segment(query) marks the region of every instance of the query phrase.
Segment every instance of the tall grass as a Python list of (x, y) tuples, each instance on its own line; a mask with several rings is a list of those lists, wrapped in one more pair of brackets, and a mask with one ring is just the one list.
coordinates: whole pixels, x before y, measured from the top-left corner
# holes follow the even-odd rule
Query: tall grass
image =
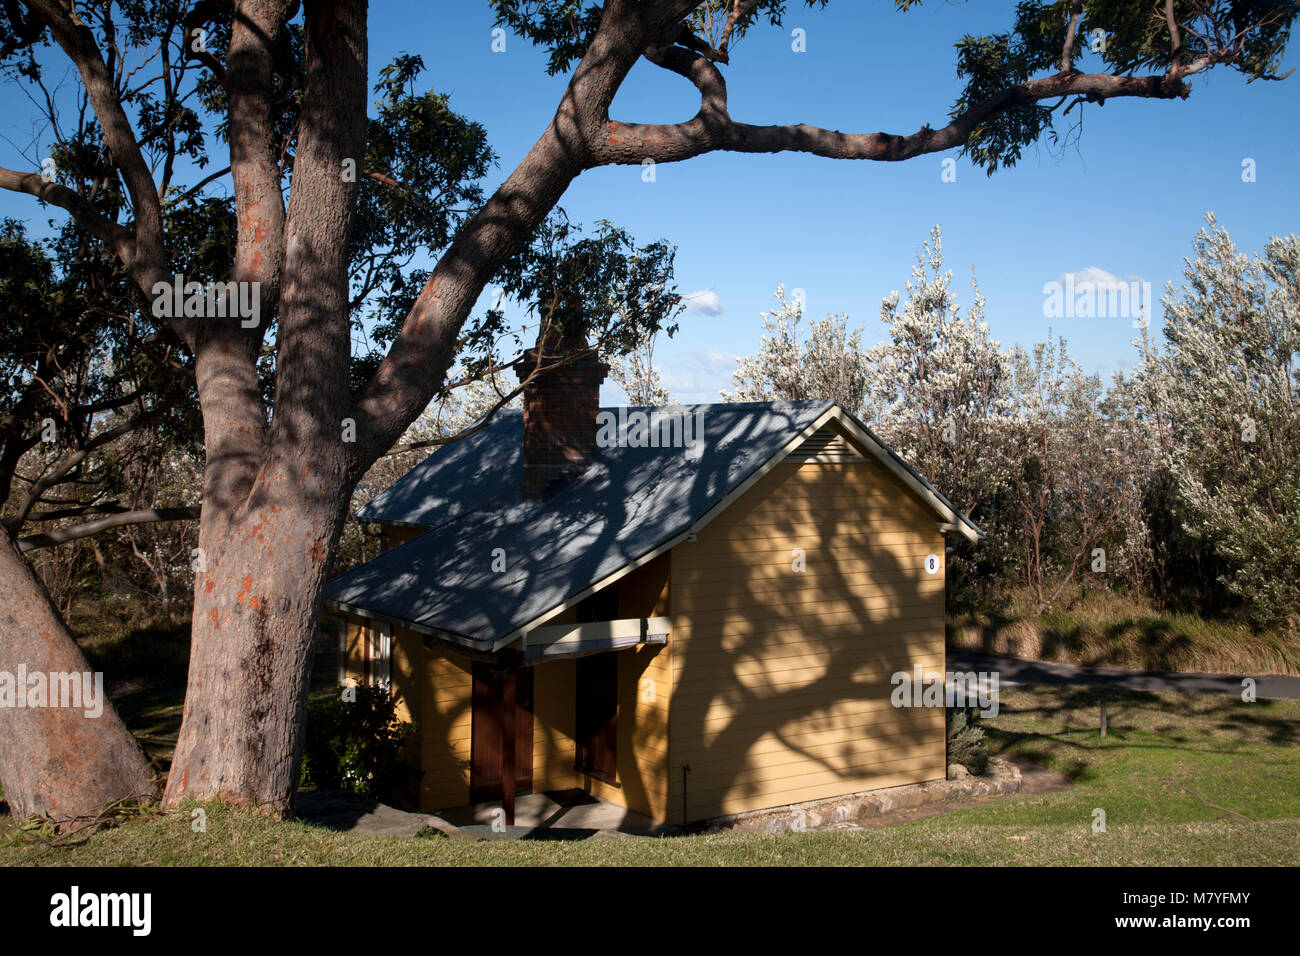
[(1189, 614), (1159, 610), (1134, 598), (1100, 590), (1086, 593), (1060, 608), (1037, 617), (1027, 594), (1014, 594), (1002, 612), (953, 615), (948, 622), (948, 640), (951, 647), (1039, 660), (1068, 662), (1094, 666), (1107, 666), (1181, 672), (1300, 675), (1300, 637), (1282, 632), (1258, 630), (1240, 621), (1208, 619)]

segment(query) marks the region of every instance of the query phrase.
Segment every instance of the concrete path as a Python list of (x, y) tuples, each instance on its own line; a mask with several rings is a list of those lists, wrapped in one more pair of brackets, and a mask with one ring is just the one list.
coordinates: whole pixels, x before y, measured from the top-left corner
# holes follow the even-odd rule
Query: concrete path
[(947, 667), (949, 671), (998, 671), (1001, 686), (1032, 683), (1075, 684), (1139, 691), (1168, 691), (1202, 693), (1220, 693), (1241, 697), (1243, 676), (1252, 676), (1256, 682), (1255, 695), (1261, 699), (1279, 698), (1300, 699), (1300, 677), (1260, 675), (1223, 675), (1192, 673), (1175, 673), (1095, 667), (1021, 659), (953, 649), (947, 650)]
[(669, 829), (648, 817), (577, 790), (564, 790), (521, 795), (516, 798), (515, 826), (505, 827), (500, 800), (444, 810), (442, 817), (466, 833), (485, 839), (577, 840), (592, 838), (645, 838), (667, 833)]
[(298, 793), (295, 803), (296, 815), (302, 822), (335, 830), (377, 836), (409, 838), (426, 829), (437, 830), (450, 838), (466, 840), (499, 839), (564, 840), (645, 838), (674, 831), (643, 815), (573, 789), (522, 795), (516, 801), (515, 826), (505, 826), (499, 800), (445, 810), (441, 815), (407, 812), (345, 790), (320, 790)]
[(475, 835), (465, 833), (438, 816), (404, 811), (348, 791), (327, 789), (301, 792), (295, 798), (295, 814), (302, 822), (338, 831), (399, 838), (413, 837), (422, 830), (434, 829), (453, 839), (479, 839)]

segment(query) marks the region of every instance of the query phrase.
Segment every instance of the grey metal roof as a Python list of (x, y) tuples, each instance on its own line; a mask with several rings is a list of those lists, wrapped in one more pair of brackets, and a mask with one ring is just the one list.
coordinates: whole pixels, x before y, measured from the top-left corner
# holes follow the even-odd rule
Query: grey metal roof
[[(406, 624), (472, 649), (490, 651), (495, 640), (530, 623), (600, 581), (649, 554), (683, 532), (835, 405), (832, 401), (807, 401), (681, 406), (686, 414), (702, 413), (703, 439), (697, 449), (612, 447), (599, 449), (597, 461), (544, 503), (521, 501), (522, 412), (506, 410), (478, 431), (435, 452), (358, 512), (356, 518), (429, 528), (425, 533), (332, 580), (327, 599), (333, 607)], [(504, 549), (506, 571), (492, 571), (497, 548)], [(881, 444), (898, 465), (916, 474)]]
[[(813, 401), (683, 406), (685, 413), (702, 412), (704, 437), (694, 458), (684, 448), (602, 448), (595, 463), (544, 503), (521, 501), (522, 412), (501, 412), (490, 425), (436, 452), (357, 513), (359, 519), (425, 526), (431, 530), (332, 580), (327, 593), (331, 605), (413, 625), (488, 651), (494, 639), (528, 623), (679, 534), (821, 416), (833, 402)], [(505, 550), (506, 572), (492, 571), (495, 548)]]

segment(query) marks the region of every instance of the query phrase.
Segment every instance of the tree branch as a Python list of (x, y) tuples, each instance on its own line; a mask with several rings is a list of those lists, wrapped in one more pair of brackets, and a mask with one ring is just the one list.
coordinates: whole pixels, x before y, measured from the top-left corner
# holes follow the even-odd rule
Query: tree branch
[(179, 204), (184, 202), (199, 192), (208, 185), (231, 172), (231, 167), (227, 166), (222, 169), (210, 174), (193, 186), (188, 189), (173, 201)]
[(1169, 33), (1170, 41), (1170, 59), (1169, 74), (1176, 77), (1179, 73), (1179, 61), (1182, 51), (1182, 40), (1174, 9), (1174, 0), (1165, 0), (1165, 18)]
[(202, 38), (204, 26), (215, 14), (219, 7), (229, 5), (221, 0), (201, 0), (185, 17), (182, 24), (182, 54), (185, 58), (195, 60), (208, 68), (223, 88), (230, 92), (229, 78), (224, 65), (210, 52), (203, 48)]
[(1160, 76), (1126, 77), (1104, 74), (1067, 73), (1035, 79), (1008, 88), (975, 105), (938, 130), (927, 126), (908, 136), (885, 133), (846, 133), (807, 125), (759, 126), (734, 122), (728, 115), (718, 116), (715, 97), (712, 111), (704, 101), (696, 117), (680, 124), (634, 124), (609, 121), (605, 141), (592, 146), (598, 163), (639, 164), (648, 159), (660, 162), (679, 161), (716, 150), (757, 153), (796, 151), (832, 158), (895, 162), (964, 145), (977, 126), (1012, 108), (1079, 93), (1098, 99), (1129, 97), (1165, 99), (1185, 98), (1191, 90), (1178, 77)]
[[(38, 172), (25, 173), (0, 166), (0, 188), (28, 194), (65, 210), (90, 234), (100, 239), (124, 262), (129, 263), (136, 259), (136, 243), (134, 231), (103, 217), (86, 198), (76, 191), (56, 182), (46, 182)], [(165, 277), (160, 267), (146, 280), (145, 291), (155, 281)]]
[(96, 434), (79, 447), (69, 449), (34, 481), (17, 508), (15, 514), (0, 521), (5, 528), (16, 529), (24, 523), (46, 490), (59, 484), (94, 451), (137, 429), (163, 416), (169, 409), (168, 401), (176, 399), (175, 394), (161, 395), (157, 405), (124, 422)]
[[(102, 56), (92, 32), (77, 16), (72, 5), (65, 6), (53, 0), (23, 0), (29, 8), (45, 22), (56, 42), (77, 68), (103, 134), (104, 144), (121, 175), (131, 200), (134, 218), (134, 241), (129, 247), (115, 246), (116, 252), (128, 254), (122, 261), (143, 291), (148, 295), (154, 283), (164, 278), (163, 232), (161, 210), (153, 177), (117, 93), (113, 78)], [(182, 316), (171, 319), (173, 327), (182, 340), (193, 347), (196, 324), (195, 319)]]
[(1074, 49), (1080, 17), (1082, 10), (1082, 0), (1074, 0), (1071, 7), (1070, 17), (1060, 60), (1058, 65), (1060, 72), (1067, 73), (1072, 70)]
[(180, 507), (149, 509), (122, 512), (76, 525), (57, 529), (46, 533), (23, 537), (17, 541), (19, 550), (24, 553), (34, 550), (50, 547), (92, 536), (110, 528), (125, 526), (198, 519), (201, 514), (201, 505)]
[(454, 359), (457, 335), (481, 290), (511, 254), (546, 217), (572, 181), (585, 169), (600, 165), (592, 153), (608, 123), (608, 110), (616, 91), (647, 46), (647, 35), (664, 36), (673, 21), (666, 19), (675, 9), (674, 3), (649, 5), (629, 0), (606, 0), (599, 28), (567, 86), (551, 122), (523, 160), (483, 206), (463, 227), (448, 250), (439, 260), (385, 356), (350, 413), (357, 421), (357, 442), (351, 445), (351, 470), (358, 475), (394, 445), (440, 387)]
[(734, 30), (739, 20), (748, 15), (756, 8), (758, 0), (734, 0), (728, 16), (719, 45), (724, 57), (723, 62), (729, 62), (729, 49)]
[(644, 53), (647, 60), (662, 68), (678, 74), (689, 80), (701, 93), (701, 106), (697, 117), (712, 122), (725, 122), (729, 120), (726, 82), (720, 70), (705, 54), (668, 44), (650, 46)]
[[(290, 4), (287, 0), (238, 0), (227, 59), (230, 92), (229, 117), (230, 165), (238, 214), (238, 229), (235, 259), (230, 278), (238, 282), (260, 282), (263, 323), (267, 322), (276, 299), (284, 255), (284, 231), (285, 213), (278, 156), (273, 139), (271, 112), (275, 48), (284, 30)], [(261, 329), (254, 330), (260, 339)]]

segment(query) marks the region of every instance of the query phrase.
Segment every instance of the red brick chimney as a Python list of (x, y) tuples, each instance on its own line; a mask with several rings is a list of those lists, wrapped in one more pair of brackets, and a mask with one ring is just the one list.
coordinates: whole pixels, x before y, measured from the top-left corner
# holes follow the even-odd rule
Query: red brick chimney
[(595, 457), (600, 388), (608, 369), (587, 342), (559, 343), (552, 341), (526, 351), (514, 368), (521, 380), (538, 367), (539, 349), (542, 367), (554, 364), (575, 351), (581, 355), (562, 366), (541, 373), (524, 389), (523, 498), (527, 501), (542, 501), (567, 480), (584, 469)]

